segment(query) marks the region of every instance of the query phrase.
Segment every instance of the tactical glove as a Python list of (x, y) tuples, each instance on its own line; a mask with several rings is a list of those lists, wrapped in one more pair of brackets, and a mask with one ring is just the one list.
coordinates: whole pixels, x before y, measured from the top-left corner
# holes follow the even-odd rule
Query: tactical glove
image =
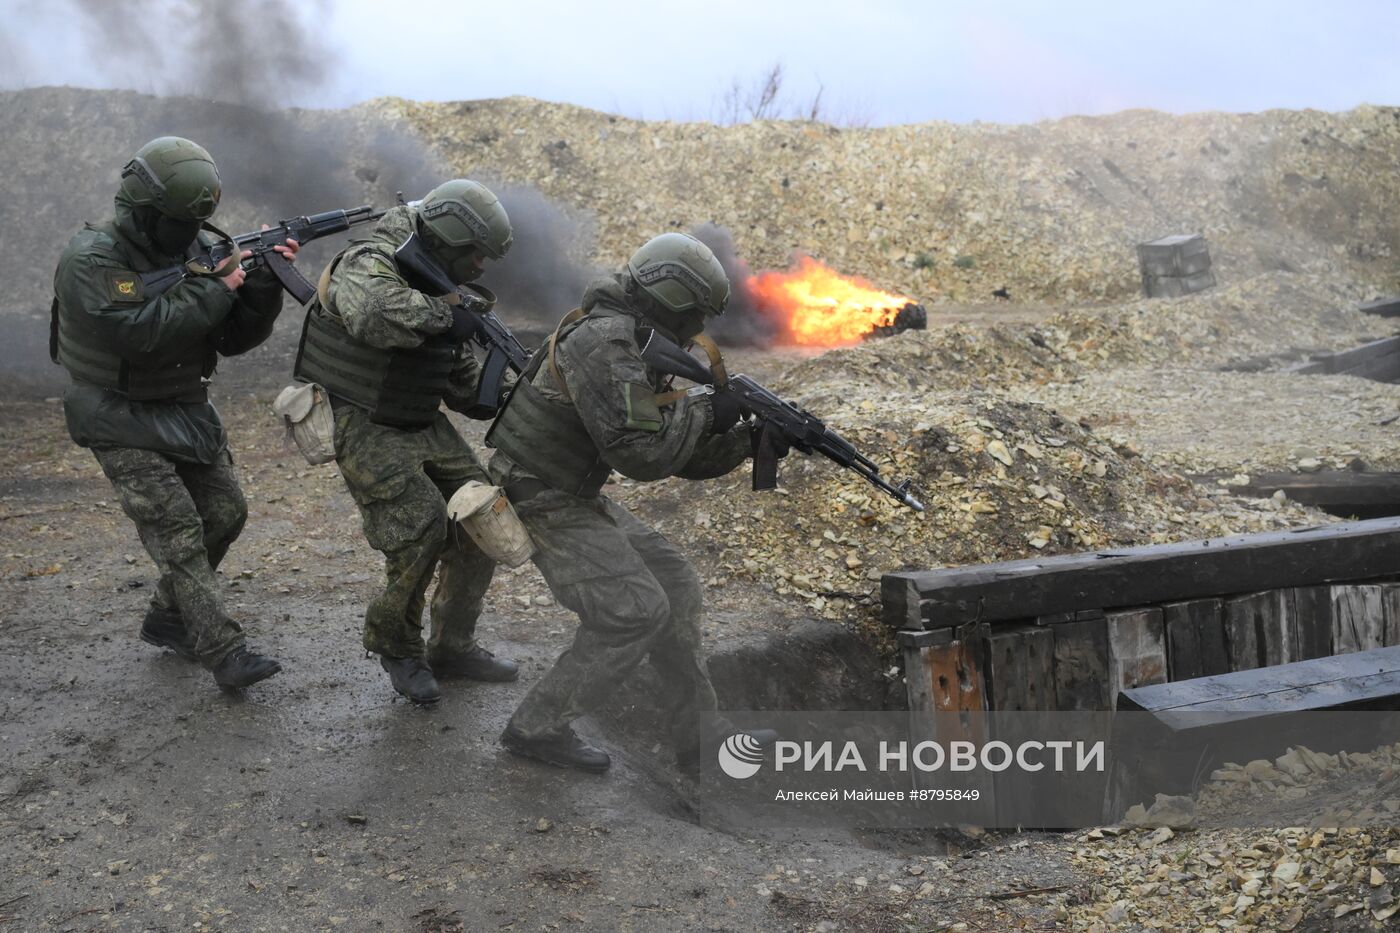
[(720, 391), (710, 395), (712, 410), (712, 418), (711, 433), (717, 435), (726, 433), (738, 422), (743, 413), (743, 409), (737, 397), (728, 392)]
[(454, 304), (452, 308), (453, 323), (446, 335), (455, 343), (463, 343), (471, 339), (477, 331), (478, 323), (473, 313), (460, 306)]

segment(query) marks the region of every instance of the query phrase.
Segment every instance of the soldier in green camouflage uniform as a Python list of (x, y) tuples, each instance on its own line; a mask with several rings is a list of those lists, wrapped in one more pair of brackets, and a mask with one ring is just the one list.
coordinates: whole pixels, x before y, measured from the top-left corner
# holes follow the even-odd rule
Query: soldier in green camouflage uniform
[(732, 396), (694, 390), (675, 399), (658, 398), (668, 381), (644, 363), (640, 350), (651, 328), (684, 346), (702, 330), (705, 317), (721, 313), (729, 295), (729, 282), (710, 250), (689, 236), (672, 232), (653, 239), (634, 255), (625, 272), (593, 283), (584, 294), (580, 317), (564, 319), (552, 348), (539, 351), (487, 438), (496, 449), (489, 466), (493, 478), (504, 487), (537, 547), (534, 560), (557, 600), (581, 617), (575, 641), (519, 706), (501, 739), (508, 750), (554, 764), (601, 772), (609, 766), (609, 755), (578, 738), (569, 723), (595, 708), (647, 657), (660, 673), (679, 753), (694, 739), (695, 714), (715, 710), (716, 700), (701, 653), (702, 590), (698, 574), (677, 547), (600, 492), (611, 470), (641, 481), (676, 476), (697, 480), (724, 475), (745, 461), (751, 449), (750, 433)]
[[(310, 308), (296, 369), (297, 378), (324, 385), (333, 400), (337, 465), (361, 513), (367, 542), (385, 556), (386, 586), (367, 608), (363, 637), (364, 649), (378, 655), (396, 690), (416, 703), (429, 704), (440, 699), (439, 677), (455, 676), (488, 681), (513, 681), (519, 669), (477, 644), (474, 633), (495, 564), (447, 519), (446, 500), (468, 480), (488, 481), (481, 464), (439, 405), (471, 415), (480, 368), (450, 300), (420, 291), (400, 269), (394, 252), (412, 235), (418, 235), (451, 278), (460, 285), (479, 275), (486, 260), (503, 257), (512, 240), (509, 220), (496, 197), (479, 183), (456, 179), (434, 189), (420, 204), (389, 209), (368, 239), (354, 244), (335, 257)], [(438, 583), (430, 609), (431, 630), (426, 650), (421, 632), (426, 590), (437, 570)]]
[[(221, 197), (218, 172), (208, 153), (188, 140), (165, 136), (145, 145), (124, 170), (113, 221), (87, 226), (72, 239), (56, 270), (51, 352), (74, 379), (63, 398), (67, 425), (74, 442), (92, 450), (161, 573), (140, 637), (205, 665), (221, 686), (245, 687), (280, 671), (278, 663), (247, 648), (241, 627), (226, 613), (215, 570), (244, 525), (246, 509), (218, 413), (208, 400), (206, 384), (218, 357), (245, 353), (268, 338), (282, 306), (282, 287), (265, 268), (247, 274), (233, 261), (222, 275), (187, 277), (161, 294), (149, 293), (139, 274), (180, 264), (195, 241), (212, 242), (202, 229)], [(280, 252), (292, 260), (298, 246), (291, 240)]]

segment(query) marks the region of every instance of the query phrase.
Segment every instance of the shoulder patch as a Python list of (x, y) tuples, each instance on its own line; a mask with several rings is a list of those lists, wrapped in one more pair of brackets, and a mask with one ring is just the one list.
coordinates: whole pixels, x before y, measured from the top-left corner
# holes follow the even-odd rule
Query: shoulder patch
[(662, 427), (662, 417), (653, 389), (648, 385), (631, 382), (622, 383), (627, 420), (624, 428), (657, 433)]
[(145, 291), (139, 276), (134, 271), (115, 269), (104, 272), (104, 278), (108, 300), (121, 303), (140, 302), (144, 300)]

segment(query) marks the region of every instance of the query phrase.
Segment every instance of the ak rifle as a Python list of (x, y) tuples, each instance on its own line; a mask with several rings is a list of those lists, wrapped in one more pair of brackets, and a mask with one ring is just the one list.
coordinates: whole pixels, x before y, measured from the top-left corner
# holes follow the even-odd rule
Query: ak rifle
[(717, 362), (713, 369), (653, 329), (642, 350), (643, 361), (663, 374), (681, 377), (716, 392), (729, 393), (737, 399), (742, 411), (756, 422), (753, 433), (754, 455), (752, 486), (755, 491), (777, 487), (777, 461), (784, 445), (808, 454), (820, 454), (845, 469), (851, 470), (901, 503), (917, 511), (924, 511), (924, 505), (911, 494), (912, 481), (906, 480), (896, 485), (881, 476), (878, 465), (812, 414), (783, 399), (745, 375), (725, 375)]
[(374, 210), (370, 204), (353, 208), (328, 211), (284, 220), (268, 229), (222, 238), (212, 244), (197, 244), (184, 263), (140, 274), (139, 278), (147, 296), (159, 296), (190, 276), (217, 276), (226, 274), (231, 260), (246, 250), (253, 254), (240, 262), (247, 272), (265, 266), (300, 304), (305, 305), (316, 294), (316, 287), (275, 249), (293, 238), (301, 246), (315, 239), (345, 231), (357, 225), (377, 220), (384, 212)]

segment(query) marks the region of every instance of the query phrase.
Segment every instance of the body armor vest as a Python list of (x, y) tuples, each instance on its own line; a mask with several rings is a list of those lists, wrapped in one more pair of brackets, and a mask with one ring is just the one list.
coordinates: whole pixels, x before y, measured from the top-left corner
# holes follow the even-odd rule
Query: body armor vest
[[(74, 380), (122, 393), (132, 401), (154, 401), (161, 400), (202, 401), (207, 399), (206, 379), (213, 373), (217, 359), (215, 349), (206, 341), (199, 341), (174, 351), (160, 354), (150, 361), (133, 361), (111, 349), (110, 342), (93, 332), (80, 315), (69, 311), (55, 298), (51, 306), (50, 355), (54, 362), (62, 364)], [(121, 237), (113, 225), (97, 227), (120, 245)], [(136, 256), (132, 266), (138, 272), (151, 271), (151, 264)]]
[(405, 428), (421, 428), (433, 423), (445, 394), (456, 359), (456, 345), (446, 338), (433, 337), (416, 347), (390, 350), (373, 347), (353, 337), (332, 310), (326, 309), (318, 298), (308, 308), (294, 369), (294, 378), (322, 385), (328, 392), (367, 411), (372, 422)]
[(604, 460), (572, 401), (550, 399), (532, 384), (548, 354), (542, 351), (535, 354), (531, 366), (517, 382), (505, 406), (486, 436), (487, 445), (498, 449), (521, 467), (555, 489), (580, 497), (594, 497), (600, 492), (612, 470)]

